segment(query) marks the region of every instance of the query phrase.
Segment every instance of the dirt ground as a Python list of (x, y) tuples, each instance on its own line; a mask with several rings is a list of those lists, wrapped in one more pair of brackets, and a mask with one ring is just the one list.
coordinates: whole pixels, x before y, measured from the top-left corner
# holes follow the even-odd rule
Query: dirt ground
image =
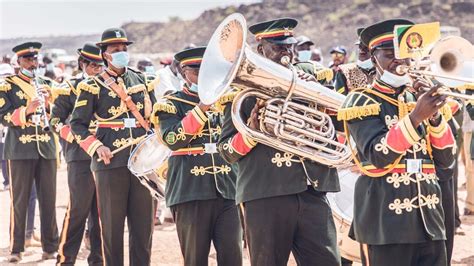
[[(182, 265), (181, 254), (174, 224), (170, 223), (165, 223), (164, 225), (156, 226), (153, 238), (152, 265), (161, 265), (165, 266), (178, 265)], [(462, 229), (466, 235), (456, 235), (452, 265), (470, 265), (474, 266), (474, 216), (462, 217)], [(0, 196), (0, 215), (0, 265), (10, 265), (6, 262), (9, 252), (9, 237), (8, 233), (9, 223), (9, 210), (10, 200), (8, 191), (1, 191)], [(68, 196), (68, 192), (65, 165), (61, 165), (58, 171), (57, 200), (57, 220), (60, 231), (67, 206)], [(55, 260), (41, 261), (41, 248), (28, 248), (25, 253), (21, 265), (54, 265)], [(465, 178), (463, 169), (461, 167), (459, 185), (459, 206), (462, 214), (464, 207), (464, 200), (466, 193), (464, 184)], [(76, 265), (87, 265), (87, 259), (88, 251), (82, 245)], [(217, 265), (215, 259), (216, 255), (214, 250), (210, 253), (209, 265)], [(39, 213), (37, 209), (36, 216), (36, 228), (39, 228)], [(249, 265), (246, 252), (244, 249), (244, 265)], [(125, 248), (125, 261), (128, 262), (128, 245)], [(125, 233), (125, 243), (128, 243), (128, 232)], [(297, 265), (292, 258), (288, 265)]]

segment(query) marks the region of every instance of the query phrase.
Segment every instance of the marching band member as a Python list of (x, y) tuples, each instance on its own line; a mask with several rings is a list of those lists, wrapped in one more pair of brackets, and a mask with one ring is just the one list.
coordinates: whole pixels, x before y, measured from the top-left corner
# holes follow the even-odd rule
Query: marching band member
[[(441, 192), (434, 166), (446, 169), (454, 163), (453, 150), (455, 143), (450, 127), (438, 111), (444, 104), (447, 97), (435, 94), (438, 87), (433, 87), (417, 99), (407, 88), (406, 84), (413, 83), (407, 75), (399, 75), (396, 71), (397, 66), (408, 64), (408, 59), (397, 59), (394, 54), (393, 33), (395, 25), (413, 25), (411, 21), (400, 19), (381, 21), (366, 28), (361, 33), (361, 41), (368, 47), (372, 62), (377, 70), (371, 87), (360, 91), (351, 91), (337, 117), (345, 122), (347, 139), (353, 138), (357, 148), (355, 160), (363, 174), (359, 177), (355, 186), (354, 205), (354, 217), (350, 235), (362, 244), (363, 265), (446, 265), (445, 229), (443, 221), (443, 209), (441, 203)], [(418, 90), (427, 85), (416, 80), (413, 84), (413, 89)]]
[[(236, 200), (241, 206), (244, 215), (245, 233), (249, 248), (251, 265), (286, 265), (291, 251), (299, 265), (312, 265), (316, 262), (322, 265), (340, 265), (340, 258), (336, 240), (336, 231), (331, 210), (326, 197), (326, 192), (340, 191), (336, 169), (328, 167), (264, 145), (237, 131), (232, 122), (231, 109), (232, 100), (230, 97), (225, 105), (223, 130), (219, 143), (219, 151), (224, 158), (238, 167), (237, 177)], [(249, 29), (258, 40), (257, 52), (276, 63), (280, 64), (283, 56), (293, 57), (292, 45), (297, 42), (293, 35), (293, 30), (297, 24), (297, 20), (286, 18), (254, 24)], [(248, 121), (250, 128), (258, 128), (258, 112), (260, 105), (254, 97), (243, 102), (241, 113), (244, 119)], [(303, 76), (306, 80), (317, 81), (313, 76)]]
[(79, 95), (78, 84), (88, 77), (93, 77), (101, 72), (104, 64), (101, 55), (100, 48), (94, 44), (86, 43), (82, 48), (78, 49), (80, 67), (83, 71), (81, 75), (64, 82), (59, 88), (53, 88), (53, 94), (57, 94), (52, 110), (51, 120), (51, 125), (61, 137), (63, 150), (67, 166), (67, 170), (69, 193), (69, 203), (67, 211), (65, 215), (61, 234), (57, 260), (57, 265), (70, 265), (75, 263), (83, 237), (88, 216), (91, 214), (91, 222), (90, 235), (91, 251), (88, 258), (89, 265), (102, 265), (102, 256), (100, 232), (94, 177), (90, 169), (91, 158), (79, 145), (72, 134), (69, 120), (75, 104), (77, 96)]
[(339, 65), (339, 67), (335, 74), (334, 83), (334, 89), (338, 92), (346, 95), (352, 90), (360, 88), (364, 88), (373, 82), (372, 80), (375, 73), (375, 69), (370, 57), (369, 53), (368, 48), (364, 43), (360, 41), (360, 34), (364, 28), (358, 28), (357, 33), (359, 40), (355, 43), (358, 47), (358, 59), (356, 63), (351, 63)]
[(239, 219), (238, 209), (235, 203), (235, 173), (231, 166), (225, 162), (217, 152), (216, 144), (221, 132), (221, 118), (220, 113), (210, 109), (210, 106), (200, 103), (197, 93), (197, 85), (201, 61), (206, 48), (202, 46), (181, 51), (174, 56), (179, 63), (186, 83), (181, 90), (172, 94), (165, 96), (166, 102), (155, 104), (154, 110), (157, 116), (161, 134), (163, 141), (173, 152), (168, 162), (166, 194), (166, 203), (171, 209), (175, 221), (182, 254), (184, 258), (184, 265), (208, 265), (208, 259), (211, 240), (217, 252), (217, 264), (222, 265), (242, 265), (242, 231)]
[[(123, 239), (125, 218), (127, 218), (129, 232), (129, 251), (130, 265), (150, 265), (150, 260), (153, 229), (154, 207), (152, 197), (149, 192), (127, 168), (127, 164), (132, 148), (121, 149), (117, 154), (112, 154), (111, 149), (120, 149), (134, 139), (144, 136), (149, 129), (149, 120), (152, 110), (152, 105), (155, 101), (152, 80), (139, 71), (128, 67), (129, 60), (128, 45), (132, 44), (123, 29), (112, 28), (104, 31), (101, 40), (97, 45), (101, 48), (101, 54), (107, 67), (104, 71), (95, 77), (88, 77), (78, 85), (79, 96), (76, 100), (70, 123), (73, 132), (79, 145), (92, 158), (91, 169), (94, 173), (96, 184), (103, 249), (103, 256), (105, 265), (123, 266)], [(94, 135), (88, 130), (91, 120), (97, 120), (97, 130)]]
[(56, 193), (50, 193), (56, 191), (56, 179), (57, 163), (56, 146), (53, 133), (44, 130), (44, 117), (48, 114), (38, 111), (44, 100), (46, 112), (49, 112), (48, 95), (52, 85), (52, 81), (43, 77), (37, 76), (38, 60), (38, 54), (42, 44), (38, 42), (27, 42), (14, 47), (13, 51), (17, 55), (20, 68), (18, 74), (6, 77), (4, 81), (0, 82), (0, 113), (1, 123), (9, 128), (6, 136), (4, 154), (8, 161), (10, 174), (11, 213), (10, 222), (10, 253), (9, 262), (20, 262), (25, 242), (25, 227), (28, 202), (33, 182), (35, 182), (40, 209), (41, 231), (41, 241), (43, 249), (42, 259), (54, 259), (58, 246), (58, 231), (56, 219)]

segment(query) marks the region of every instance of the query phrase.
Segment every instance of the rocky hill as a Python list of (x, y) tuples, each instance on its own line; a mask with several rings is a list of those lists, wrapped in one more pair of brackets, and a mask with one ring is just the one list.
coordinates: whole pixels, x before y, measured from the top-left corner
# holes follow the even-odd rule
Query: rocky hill
[[(132, 49), (136, 51), (161, 52), (171, 52), (181, 48), (189, 43), (206, 44), (212, 33), (220, 22), (228, 15), (237, 12), (242, 13), (246, 18), (248, 24), (280, 17), (292, 17), (299, 19), (299, 25), (295, 30), (296, 34), (304, 34), (313, 39), (317, 45), (327, 52), (332, 46), (341, 44), (352, 49), (356, 34), (356, 28), (364, 26), (383, 19), (401, 17), (420, 22), (440, 21), (442, 25), (459, 27), (464, 38), (474, 41), (474, 2), (470, 1), (442, 0), (420, 0), (416, 1), (394, 0), (298, 0), (265, 0), (261, 3), (213, 9), (203, 12), (197, 19), (189, 21), (175, 19), (167, 23), (131, 23), (123, 25), (130, 37), (137, 42)], [(254, 41), (250, 33), (248, 40), (251, 45)]]
[[(166, 53), (175, 52), (190, 43), (205, 45), (218, 24), (228, 15), (237, 12), (241, 13), (246, 17), (248, 24), (280, 17), (292, 17), (299, 20), (299, 25), (295, 30), (296, 34), (305, 34), (311, 38), (327, 53), (332, 46), (341, 44), (351, 49), (356, 36), (355, 29), (383, 19), (401, 17), (420, 22), (440, 21), (442, 25), (459, 27), (463, 37), (474, 43), (474, 2), (470, 0), (414, 0), (410, 1), (402, 0), (293, 0), (264, 0), (260, 3), (220, 8), (205, 11), (197, 18), (193, 20), (182, 20), (178, 18), (170, 18), (169, 22), (163, 23), (128, 23), (123, 25), (129, 36), (135, 43), (131, 48), (132, 52), (149, 53)], [(60, 47), (72, 52), (85, 41), (98, 39), (100, 35), (89, 35), (89, 36), (41, 38), (47, 48)], [(20, 40), (2, 40), (0, 53), (7, 51)], [(254, 41), (249, 33), (248, 41), (251, 45)]]

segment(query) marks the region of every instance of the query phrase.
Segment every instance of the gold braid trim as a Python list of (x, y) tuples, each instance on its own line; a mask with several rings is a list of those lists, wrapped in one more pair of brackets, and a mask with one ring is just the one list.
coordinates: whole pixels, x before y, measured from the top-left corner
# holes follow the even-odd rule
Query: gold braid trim
[(440, 108), (440, 112), (441, 114), (445, 119), (447, 121), (451, 120), (453, 117), (452, 111), (450, 105), (446, 103), (443, 107)]
[(197, 106), (199, 104), (191, 101), (185, 100), (171, 95), (167, 95), (163, 97), (164, 99), (173, 100), (185, 103), (193, 106)]
[(155, 76), (154, 79), (149, 79), (150, 76), (145, 75), (146, 80), (146, 84), (148, 92), (150, 92), (154, 91), (154, 90), (159, 83), (160, 81), (159, 76)]
[(358, 118), (366, 117), (367, 116), (377, 115), (381, 112), (380, 104), (376, 103), (372, 104), (370, 104), (363, 106), (356, 106), (347, 108), (343, 108), (338, 110), (337, 118), (340, 122), (340, 120), (346, 121)]
[(176, 107), (169, 103), (155, 103), (153, 107), (153, 113), (160, 112), (165, 112), (173, 114), (176, 114), (177, 112), (177, 111)]
[(465, 84), (464, 84), (460, 86), (456, 87), (456, 89), (464, 91), (462, 90), (474, 90), (474, 83), (467, 83)]
[(80, 82), (77, 88), (78, 91), (86, 91), (92, 94), (97, 95), (99, 92), (99, 87), (95, 85), (91, 85), (86, 82)]
[(11, 90), (11, 85), (9, 83), (2, 81), (1, 80), (0, 87), (0, 91), (6, 92), (10, 90)]
[(344, 121), (344, 130), (346, 137), (347, 141), (347, 145), (350, 149), (352, 154), (352, 158), (353, 158), (355, 163), (361, 172), (365, 175), (374, 178), (382, 177), (388, 174), (389, 173), (399, 164), (403, 157), (403, 154), (398, 157), (394, 162), (393, 164), (389, 165), (387, 169), (385, 171), (378, 173), (372, 173), (365, 169), (362, 165), (359, 158), (358, 159), (357, 153), (353, 147), (350, 143), (350, 133), (348, 129), (347, 122), (348, 121)]

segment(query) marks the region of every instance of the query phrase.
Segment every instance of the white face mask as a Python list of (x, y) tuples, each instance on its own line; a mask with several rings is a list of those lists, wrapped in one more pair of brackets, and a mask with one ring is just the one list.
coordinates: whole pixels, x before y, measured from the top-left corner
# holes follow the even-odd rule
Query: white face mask
[(392, 73), (388, 71), (383, 71), (383, 73), (380, 78), (380, 80), (389, 85), (395, 88), (397, 88), (410, 83), (412, 82), (411, 78), (406, 74), (402, 76), (397, 75)]
[(362, 61), (361, 60), (357, 60), (357, 66), (358, 66), (363, 69), (365, 70), (369, 70), (373, 68), (374, 66), (370, 58), (369, 59)]
[(42, 67), (40, 67), (34, 70), (35, 76), (44, 76), (46, 71), (46, 69)]
[[(394, 88), (398, 88), (402, 86), (407, 84), (412, 83), (412, 81), (409, 75), (407, 74), (401, 76), (397, 75), (385, 70), (380, 70), (382, 71), (382, 75), (380, 76), (380, 80), (388, 85), (389, 85)], [(377, 58), (375, 56), (375, 60), (376, 60), (378, 65), (379, 65), (379, 68), (376, 68), (379, 73), (380, 64), (378, 62)]]

